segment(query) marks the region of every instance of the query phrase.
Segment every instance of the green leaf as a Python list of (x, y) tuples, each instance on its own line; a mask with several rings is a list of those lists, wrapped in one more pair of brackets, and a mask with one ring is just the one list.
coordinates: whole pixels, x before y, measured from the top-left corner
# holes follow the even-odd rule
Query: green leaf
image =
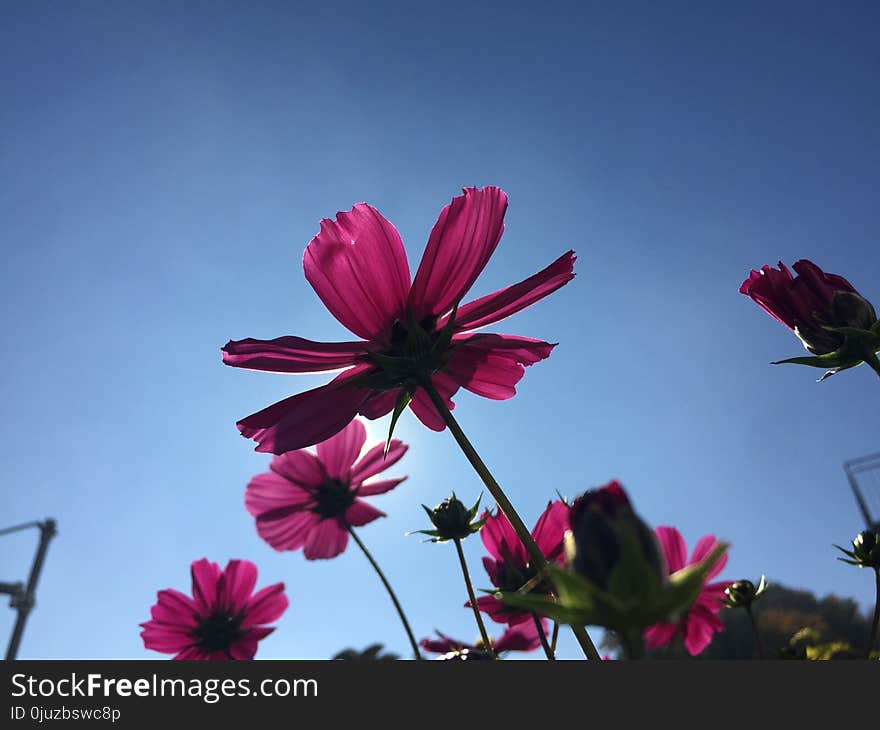
[(820, 368), (841, 368), (845, 366), (846, 362), (841, 356), (838, 350), (834, 352), (816, 356), (808, 356), (791, 358), (779, 361), (775, 361), (770, 364), (798, 364)]
[(531, 594), (523, 594), (515, 592), (501, 592), (495, 594), (502, 602), (512, 607), (534, 612), (563, 624), (584, 625), (591, 622), (591, 614), (586, 613), (582, 610), (569, 607), (544, 597)]
[(664, 588), (662, 600), (657, 605), (658, 610), (662, 610), (671, 616), (688, 609), (696, 599), (708, 574), (712, 568), (727, 550), (728, 545), (722, 542), (718, 544), (702, 562), (686, 567), (670, 575), (668, 582)]
[(400, 416), (412, 399), (414, 393), (408, 387), (404, 387), (401, 391), (398, 397), (391, 420), (383, 455), (383, 459), (387, 457), (395, 426)]

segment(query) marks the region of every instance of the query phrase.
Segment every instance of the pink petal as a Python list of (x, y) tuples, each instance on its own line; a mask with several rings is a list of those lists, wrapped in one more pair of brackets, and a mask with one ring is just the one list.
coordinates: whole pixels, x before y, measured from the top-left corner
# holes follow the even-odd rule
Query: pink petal
[(463, 195), (455, 198), (442, 211), (432, 231), (409, 295), (409, 305), (418, 322), (428, 317), (445, 315), (466, 294), (484, 268), (500, 240), (504, 228), (503, 221), (508, 202), (506, 194), (497, 187), (486, 187), (482, 189), (466, 188)]
[(322, 343), (291, 336), (285, 336), (269, 340), (261, 340), (250, 338), (238, 341), (230, 341), (222, 348), (224, 364), (236, 367), (262, 371), (290, 373), (305, 373), (332, 370), (352, 365), (365, 359), (365, 342)]
[(650, 627), (645, 631), (643, 636), (647, 643), (647, 648), (652, 649), (662, 646), (672, 641), (678, 630), (678, 623), (660, 623)]
[(518, 283), (477, 299), (460, 307), (457, 312), (455, 320), (456, 331), (472, 330), (498, 322), (530, 306), (563, 286), (574, 278), (573, 268), (576, 258), (573, 251), (568, 251), (542, 271)]
[(405, 305), (410, 286), (409, 266), (401, 239), (395, 228), (373, 207), (363, 203), (355, 205), (349, 212), (337, 212), (336, 221), (322, 220), (320, 233), (307, 245), (303, 261), (305, 276), (329, 311), (345, 326), (358, 336), (367, 340), (386, 340), (396, 319), (404, 319)]
[(444, 373), (466, 389), (480, 396), (497, 400), (509, 399), (516, 394), (515, 386), (524, 375), (525, 367), (548, 357), (554, 346), (549, 343), (524, 337), (490, 334), (476, 334), (454, 339), (451, 357), (444, 368)]
[(157, 602), (151, 609), (151, 616), (155, 621), (166, 624), (179, 626), (188, 629), (197, 626), (196, 613), (196, 605), (189, 597), (174, 589), (167, 589), (158, 592)]
[[(689, 564), (701, 563), (717, 545), (718, 541), (714, 535), (704, 535), (698, 542), (695, 547)], [(719, 574), (723, 569), (727, 562), (728, 558), (726, 551), (714, 565), (706, 576), (706, 580), (710, 580)]]
[(409, 447), (398, 439), (391, 439), (388, 452), (384, 457), (384, 443), (378, 444), (366, 452), (353, 466), (351, 477), (352, 483), (362, 482), (386, 470), (398, 462), (407, 451)]
[(219, 565), (204, 558), (193, 562), (191, 566), (192, 592), (195, 604), (200, 614), (207, 615), (214, 609), (218, 595), (218, 583), (222, 573)]
[(268, 511), (258, 516), (256, 523), (257, 532), (270, 546), (279, 551), (293, 551), (302, 548), (312, 528), (316, 526), (321, 519), (320, 515), (308, 509), (304, 509), (300, 506), (292, 506)]
[(379, 419), (392, 411), (395, 406), (400, 390), (374, 393), (363, 403), (359, 411), (359, 414), (371, 420)]
[(556, 500), (549, 503), (546, 509), (539, 518), (531, 534), (537, 545), (549, 562), (563, 558), (562, 551), (564, 535), (568, 528), (569, 516), (569, 507), (560, 500)]
[(310, 529), (304, 545), (304, 557), (309, 560), (333, 558), (345, 550), (349, 536), (347, 530), (335, 519), (324, 519)]
[(254, 658), (257, 652), (259, 642), (275, 631), (275, 627), (256, 627), (252, 629), (232, 647), (231, 652), (234, 659), (242, 659), (249, 660)]
[(684, 539), (681, 534), (676, 528), (667, 526), (660, 526), (655, 528), (655, 534), (664, 552), (667, 566), (667, 572), (671, 574), (685, 567), (686, 561), (686, 545)]
[(140, 635), (144, 643), (145, 648), (164, 653), (174, 653), (179, 652), (193, 643), (193, 639), (188, 630), (178, 627), (170, 626), (154, 621), (149, 621), (141, 624), (142, 630)]
[(505, 515), (498, 509), (496, 513), (488, 518), (479, 533), (485, 548), (496, 560), (509, 562), (520, 570), (526, 566), (528, 560), (526, 551), (515, 531)]
[(257, 579), (257, 569), (255, 564), (247, 560), (237, 560), (233, 559), (228, 562), (220, 581), (220, 603), (233, 614), (243, 611), (254, 590)]
[(345, 516), (345, 520), (349, 525), (356, 526), (362, 526), (379, 518), (387, 515), (363, 500), (357, 499), (346, 511)]
[[(492, 595), (485, 595), (477, 599), (477, 606), (480, 611), (487, 614), (494, 621), (500, 623), (505, 623), (513, 626), (528, 621), (532, 622), (532, 617), (530, 613), (511, 608), (496, 598)], [(464, 607), (471, 608), (471, 603), (467, 602)]]
[(172, 658), (173, 661), (179, 661), (206, 660), (212, 658), (200, 648), (196, 646), (189, 646)]
[(301, 488), (273, 472), (269, 472), (254, 476), (247, 486), (245, 494), (245, 505), (248, 512), (255, 517), (275, 509), (294, 506), (305, 508), (313, 503), (313, 494)]
[(328, 384), (293, 396), (268, 407), (239, 421), (237, 425), (241, 434), (258, 442), (256, 451), (280, 454), (310, 446), (327, 439), (339, 431), (354, 418), (359, 408), (369, 395), (369, 390), (353, 385), (352, 381), (371, 369), (370, 365), (360, 365), (343, 372)]
[(269, 466), (272, 471), (292, 484), (308, 492), (312, 492), (327, 480), (327, 473), (323, 465), (315, 455), (305, 450), (296, 450), (275, 456)]
[(242, 628), (248, 628), (271, 623), (279, 619), (289, 605), (288, 599), (284, 592), (284, 583), (276, 583), (260, 590), (251, 597), (246, 608), (245, 616), (242, 622)]
[[(533, 651), (542, 645), (534, 619), (509, 627), (498, 639), (493, 642), (493, 646), (496, 652), (517, 651)], [(546, 637), (548, 627), (547, 620), (541, 617), (541, 624)]]
[(367, 484), (360, 485), (357, 489), (358, 496), (362, 497), (373, 496), (385, 493), (393, 489), (408, 478), (403, 476), (402, 478), (374, 481)]
[(484, 556), (482, 559), (483, 566), (492, 584), (497, 587), (500, 587), (500, 582), (499, 577), (504, 566), (504, 562), (493, 558)]
[[(416, 393), (408, 406), (416, 416), (425, 426), (434, 431), (443, 431), (446, 426), (442, 417), (437, 411), (429, 396), (420, 388)], [(447, 408), (451, 411), (456, 407), (451, 398), (457, 390), (459, 386), (451, 377), (443, 373), (438, 373), (432, 376), (432, 382), (443, 400)]]
[(471, 650), (477, 648), (476, 647), (457, 640), (447, 636), (438, 631), (439, 639), (425, 638), (420, 641), (420, 645), (425, 651), (442, 654), (452, 651), (457, 651), (466, 648)]
[(325, 469), (328, 476), (345, 481), (349, 479), (352, 466), (356, 460), (366, 440), (366, 430), (362, 422), (355, 419), (339, 432), (327, 440), (317, 444), (317, 454)]
[(696, 607), (689, 612), (684, 624), (684, 645), (690, 655), (695, 656), (701, 653), (711, 643), (714, 633), (723, 629), (723, 625), (718, 617), (706, 612), (700, 611)]

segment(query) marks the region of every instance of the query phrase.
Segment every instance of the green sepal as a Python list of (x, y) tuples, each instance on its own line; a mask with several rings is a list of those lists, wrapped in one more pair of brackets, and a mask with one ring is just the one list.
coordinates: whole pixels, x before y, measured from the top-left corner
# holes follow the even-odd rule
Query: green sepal
[(408, 387), (404, 387), (401, 391), (399, 395), (391, 418), (388, 435), (386, 441), (383, 455), (383, 459), (387, 457), (395, 426), (400, 416), (412, 399), (415, 392)]
[[(635, 593), (615, 594), (614, 589), (633, 590), (632, 566), (609, 581), (609, 590), (602, 590), (576, 573), (551, 565), (545, 569), (545, 575), (554, 589), (558, 600), (554, 601), (546, 597), (516, 592), (502, 592), (494, 594), (503, 602), (514, 607), (537, 612), (561, 623), (577, 625), (598, 625), (626, 633), (642, 630), (654, 624), (673, 619), (680, 613), (689, 609), (699, 594), (707, 575), (727, 549), (727, 544), (720, 542), (703, 561), (673, 573), (662, 586), (654, 579), (644, 587), (635, 587)], [(654, 591), (648, 591), (653, 582)]]

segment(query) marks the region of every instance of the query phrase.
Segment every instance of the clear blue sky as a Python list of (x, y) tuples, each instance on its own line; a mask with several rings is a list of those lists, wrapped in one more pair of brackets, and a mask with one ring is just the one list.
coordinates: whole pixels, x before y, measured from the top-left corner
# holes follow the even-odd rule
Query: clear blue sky
[[(258, 538), (242, 503), (245, 483), (269, 463), (235, 430), (234, 420), (327, 378), (243, 372), (222, 366), (219, 348), (229, 339), (294, 334), (324, 341), (348, 338), (304, 281), (300, 258), (320, 219), (363, 199), (377, 206), (401, 231), (414, 269), (439, 210), (464, 185), (498, 184), (511, 195), (506, 234), (473, 293), (483, 294), (531, 275), (570, 247), (578, 251), (577, 278), (557, 294), (493, 329), (561, 342), (551, 359), (530, 369), (512, 401), (497, 403), (460, 393), (459, 419), (530, 525), (557, 488), (569, 496), (618, 476), (648, 522), (678, 525), (690, 545), (708, 531), (733, 542), (727, 577), (768, 577), (818, 591), (872, 599), (870, 576), (837, 562), (831, 543), (849, 541), (861, 526), (840, 462), (879, 449), (877, 377), (864, 367), (816, 385), (817, 370), (767, 364), (802, 352), (797, 341), (736, 290), (751, 267), (806, 257), (848, 278), (868, 297), (880, 301), (880, 96), (880, 7), (875, 3), (549, 3), (517, 7), (510, 3), (5, 3), (0, 33), (0, 211), (3, 252), (0, 288), (3, 347), (0, 526), (52, 515), (59, 521), (21, 657), (145, 657), (138, 629), (161, 587), (188, 589), (188, 565), (194, 558), (248, 558), (259, 564), (261, 584), (285, 580), (292, 606), (257, 656), (318, 658), (377, 640), (405, 653), (406, 641), (381, 587), (357, 550), (323, 563), (274, 552)], [(429, 433), (408, 413), (397, 431), (413, 448), (394, 471), (411, 479), (374, 503), (390, 515), (360, 532), (396, 585), (421, 637), (436, 627), (464, 639), (475, 636), (451, 548), (423, 544), (403, 532), (427, 526), (419, 503), (436, 503), (451, 491), (475, 499), (481, 486), (448, 434)], [(0, 581), (25, 577), (35, 535), (0, 538)], [(477, 539), (466, 546), (479, 586), (486, 587)], [(0, 606), (0, 640), (5, 641), (14, 613)]]

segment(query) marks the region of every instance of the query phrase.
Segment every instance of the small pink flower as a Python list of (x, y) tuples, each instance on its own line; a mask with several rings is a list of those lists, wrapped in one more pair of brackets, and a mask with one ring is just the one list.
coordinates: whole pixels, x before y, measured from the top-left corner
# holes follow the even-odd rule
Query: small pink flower
[(778, 270), (766, 264), (760, 272), (753, 270), (740, 287), (740, 292), (748, 296), (778, 321), (793, 331), (800, 338), (806, 349), (815, 355), (831, 353), (843, 345), (844, 337), (824, 327), (851, 327), (869, 330), (877, 320), (872, 305), (861, 297), (853, 286), (841, 276), (826, 273), (811, 261), (803, 259), (792, 265), (797, 275), (793, 277), (786, 266), (780, 261)]
[[(374, 208), (364, 203), (321, 222), (321, 230), (307, 246), (303, 260), (306, 278), (329, 311), (360, 340), (340, 343), (321, 343), (290, 336), (267, 340), (248, 339), (228, 342), (223, 349), (223, 362), (234, 367), (285, 373), (302, 373), (345, 369), (326, 385), (287, 398), (237, 422), (241, 434), (258, 442), (257, 451), (278, 454), (316, 444), (338, 432), (359, 413), (372, 420), (392, 412), (403, 389), (413, 393), (408, 407), (430, 429), (441, 432), (446, 425), (418, 380), (429, 377), (450, 410), (455, 406), (450, 399), (462, 387), (485, 398), (501, 400), (513, 397), (525, 367), (547, 358), (555, 345), (526, 337), (473, 332), (515, 314), (560, 288), (573, 278), (574, 253), (570, 250), (542, 271), (518, 283), (459, 306), (492, 255), (502, 235), (508, 196), (497, 187), (468, 188), (443, 209), (432, 231), (416, 276), (412, 281), (406, 254), (398, 231)], [(454, 312), (452, 332), (443, 331)]]
[[(484, 546), (492, 557), (483, 557), (483, 565), (493, 585), (503, 591), (516, 591), (538, 574), (530, 562), (528, 554), (506, 516), (499, 509), (494, 516), (489, 516), (480, 532)], [(559, 500), (548, 503), (545, 511), (539, 518), (531, 533), (538, 547), (549, 562), (564, 563), (563, 541), (568, 525), (569, 507)], [(497, 622), (514, 625), (533, 620), (529, 612), (510, 607), (491, 595), (486, 595), (477, 599), (477, 607)], [(539, 585), (535, 590), (542, 590)]]
[[(723, 605), (722, 600), (725, 596), (725, 589), (731, 584), (730, 580), (713, 583), (705, 582), (697, 599), (689, 610), (678, 623), (661, 623), (648, 628), (644, 634), (649, 650), (671, 642), (680, 631), (683, 636), (685, 648), (693, 656), (700, 654), (712, 641), (712, 635), (723, 630), (723, 624), (718, 615)], [(714, 535), (706, 535), (700, 538), (688, 562), (685, 542), (680, 532), (674, 527), (661, 526), (654, 529), (664, 552), (668, 573), (671, 574), (685, 567), (703, 561), (718, 543)], [(706, 582), (718, 575), (728, 561), (726, 552), (715, 564), (706, 576)]]
[(254, 593), (257, 577), (257, 568), (251, 561), (231, 559), (223, 570), (215, 563), (202, 559), (191, 564), (192, 598), (174, 589), (159, 590), (157, 603), (151, 607), (152, 620), (142, 623), (141, 636), (147, 649), (173, 654), (175, 660), (250, 660), (256, 655), (258, 642), (275, 630), (264, 625), (279, 619), (288, 606), (283, 583), (272, 584)]
[(365, 482), (393, 465), (406, 453), (408, 447), (397, 439), (391, 441), (387, 456), (383, 459), (384, 444), (377, 444), (358, 459), (366, 439), (366, 430), (361, 420), (353, 420), (338, 433), (317, 445), (316, 454), (304, 449), (273, 457), (269, 471), (255, 476), (247, 486), (245, 498), (246, 508), (255, 519), (258, 534), (278, 551), (303, 549), (304, 556), (309, 560), (332, 558), (344, 551), (348, 542), (350, 526), (361, 526), (386, 515), (360, 498), (386, 493), (398, 485), (407, 477)]
[[(498, 639), (491, 639), (493, 649), (498, 654), (510, 651), (530, 652), (541, 646), (541, 641), (537, 631), (537, 627), (533, 620), (508, 627)], [(465, 651), (470, 653), (483, 652), (485, 649), (479, 639), (473, 644), (459, 641), (437, 631), (438, 639), (426, 638), (421, 640), (420, 645), (426, 652), (441, 654), (447, 654), (451, 652), (459, 653)], [(542, 628), (546, 637), (548, 627), (546, 619), (541, 619)]]

